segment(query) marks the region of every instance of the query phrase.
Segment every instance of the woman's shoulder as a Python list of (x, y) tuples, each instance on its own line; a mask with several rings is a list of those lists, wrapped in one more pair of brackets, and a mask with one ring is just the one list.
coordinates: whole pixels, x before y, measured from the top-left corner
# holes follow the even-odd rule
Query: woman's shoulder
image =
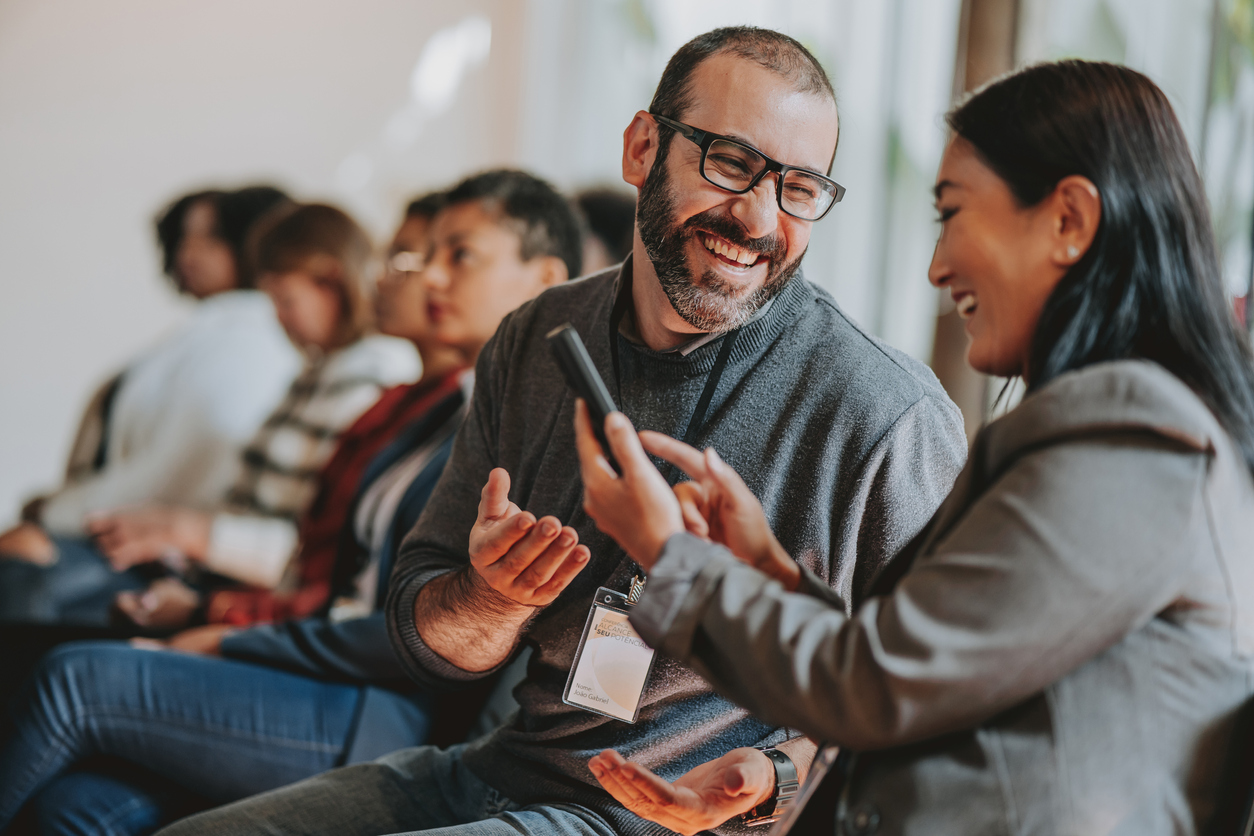
[(1185, 383), (1158, 364), (1142, 360), (1122, 360), (1096, 364), (1061, 375), (1028, 396), (1012, 411), (986, 428), (993, 448), (1036, 446), (1071, 437), (1124, 432), (1158, 435), (1198, 452), (1214, 452), (1219, 446), (1227, 446), (1227, 436), (1208, 407)]
[(389, 386), (412, 382), (418, 379), (422, 364), (413, 345), (406, 341), (382, 335), (368, 335), (347, 346), (332, 353), (326, 358), (321, 376), (327, 383), (358, 380)]

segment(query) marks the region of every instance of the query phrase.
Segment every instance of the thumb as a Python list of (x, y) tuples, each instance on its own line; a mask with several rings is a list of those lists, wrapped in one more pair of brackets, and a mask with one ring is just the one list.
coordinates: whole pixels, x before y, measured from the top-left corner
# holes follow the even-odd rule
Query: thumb
[(510, 478), (508, 472), (502, 468), (494, 468), (490, 473), (489, 478), (482, 491), (479, 515), (481, 519), (495, 519), (501, 517), (508, 511), (509, 503), (508, 495), (510, 486)]
[(742, 767), (738, 766), (733, 766), (728, 769), (724, 776), (724, 790), (730, 796), (735, 796), (741, 794), (744, 790), (747, 783), (747, 778)]
[(639, 438), (629, 419), (623, 413), (615, 411), (606, 417), (605, 431), (611, 450), (623, 469), (625, 476), (635, 475), (645, 468), (653, 469), (653, 465), (644, 451)]

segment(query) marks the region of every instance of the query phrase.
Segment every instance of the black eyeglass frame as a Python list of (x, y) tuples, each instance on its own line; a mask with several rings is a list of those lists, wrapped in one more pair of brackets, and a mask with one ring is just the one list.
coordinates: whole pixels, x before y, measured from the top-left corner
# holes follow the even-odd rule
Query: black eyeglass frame
[[(699, 172), (705, 180), (718, 188), (733, 194), (745, 194), (753, 190), (764, 177), (772, 172), (778, 174), (776, 196), (781, 211), (800, 220), (816, 222), (824, 218), (832, 208), (843, 199), (846, 189), (831, 178), (806, 168), (780, 163), (752, 146), (734, 138), (702, 130), (666, 117), (650, 112), (650, 116), (658, 123), (669, 128), (697, 145), (701, 150)], [(763, 158), (765, 166), (744, 189), (736, 190), (715, 182), (705, 172), (706, 157), (712, 144), (719, 139), (747, 149)], [(782, 185), (785, 174), (792, 169), (829, 183), (836, 189), (834, 199), (817, 218), (804, 218), (788, 210), (783, 204), (783, 192)]]

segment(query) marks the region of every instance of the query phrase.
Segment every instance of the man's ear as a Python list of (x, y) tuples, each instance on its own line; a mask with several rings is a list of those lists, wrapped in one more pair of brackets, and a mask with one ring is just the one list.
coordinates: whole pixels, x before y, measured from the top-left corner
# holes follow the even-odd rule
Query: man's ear
[(534, 259), (537, 279), (542, 289), (546, 289), (566, 282), (570, 277), (566, 263), (561, 259), (555, 256), (541, 256)]
[(646, 111), (638, 111), (624, 132), (623, 157), (623, 180), (638, 189), (643, 186), (655, 159), (658, 145), (658, 135), (657, 124)]

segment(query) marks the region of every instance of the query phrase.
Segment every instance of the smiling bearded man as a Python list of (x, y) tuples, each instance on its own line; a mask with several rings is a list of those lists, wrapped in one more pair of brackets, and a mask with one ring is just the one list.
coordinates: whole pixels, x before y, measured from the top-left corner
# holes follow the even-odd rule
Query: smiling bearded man
[(813, 585), (850, 611), (869, 580), (929, 519), (966, 458), (961, 416), (925, 366), (867, 336), (798, 270), (813, 228), (844, 191), (828, 176), (839, 132), (834, 93), (818, 62), (797, 41), (766, 29), (732, 28), (708, 32), (682, 47), (667, 65), (650, 110), (637, 113), (623, 135), (623, 177), (640, 191), (632, 255), (620, 266), (548, 291), (508, 315), (478, 359), (474, 396), (447, 468), (420, 521), (406, 539), (390, 583), (388, 608), (393, 647), (410, 676), (435, 690), (463, 687), (499, 671), (524, 643), (533, 648), (526, 679), (513, 691), (521, 707), (513, 720), (484, 738), (443, 751), (427, 747), (400, 750), (373, 763), (347, 767), (175, 825), (165, 835), (201, 833), (376, 834), (442, 828), (442, 836), (602, 836), (665, 833), (632, 803), (620, 803), (599, 785), (587, 763), (601, 749), (616, 749), (670, 780), (714, 759), (695, 775), (729, 789), (721, 809), (729, 818), (750, 808), (776, 785), (772, 764), (790, 760), (803, 773), (813, 748), (793, 733), (761, 721), (716, 694), (700, 676), (671, 659), (648, 660), (648, 650), (613, 613), (589, 632), (588, 664), (573, 671), (593, 603), (640, 586), (640, 568), (585, 514), (573, 425), (575, 402), (553, 358), (545, 334), (569, 322), (577, 329), (619, 406), (637, 425), (715, 447), (746, 478), (788, 554), (799, 556)]

